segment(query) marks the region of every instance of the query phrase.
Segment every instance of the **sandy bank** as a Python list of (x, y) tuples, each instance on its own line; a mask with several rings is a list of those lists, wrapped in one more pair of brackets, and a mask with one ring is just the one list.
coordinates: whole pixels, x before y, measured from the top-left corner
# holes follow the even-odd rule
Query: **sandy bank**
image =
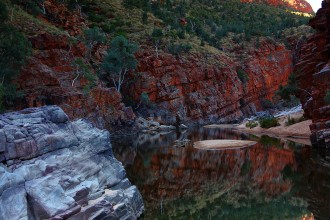
[(304, 144), (309, 145), (311, 144), (309, 138), (311, 134), (309, 127), (310, 124), (312, 123), (311, 120), (307, 120), (288, 126), (285, 125), (288, 119), (288, 117), (295, 118), (295, 119), (300, 118), (303, 114), (302, 110), (301, 112), (292, 113), (288, 115), (281, 116), (277, 119), (279, 119), (280, 126), (275, 127), (267, 129), (262, 128), (258, 125), (257, 127), (251, 129), (246, 127), (247, 120), (240, 124), (215, 124), (204, 126), (206, 128), (211, 128), (209, 129), (215, 128), (232, 129), (243, 132), (255, 135), (257, 136), (266, 135), (280, 138), (284, 140), (288, 140)]
[(288, 126), (284, 125), (287, 121), (289, 116), (292, 118), (298, 118), (302, 116), (304, 114), (301, 112), (300, 112), (288, 115), (279, 117), (279, 120), (280, 126), (274, 127), (267, 129), (262, 128), (258, 125), (257, 127), (251, 129), (246, 127), (246, 122), (240, 124), (240, 125), (233, 127), (236, 129), (244, 131), (248, 133), (255, 134), (269, 134), (278, 136), (283, 137), (290, 137), (304, 139), (304, 138), (309, 139), (311, 132), (309, 126), (312, 123), (311, 120), (307, 120)]
[(237, 149), (252, 146), (258, 143), (254, 141), (230, 140), (206, 140), (204, 141), (199, 141), (194, 143), (194, 147), (199, 149), (210, 150), (218, 150), (233, 149)]

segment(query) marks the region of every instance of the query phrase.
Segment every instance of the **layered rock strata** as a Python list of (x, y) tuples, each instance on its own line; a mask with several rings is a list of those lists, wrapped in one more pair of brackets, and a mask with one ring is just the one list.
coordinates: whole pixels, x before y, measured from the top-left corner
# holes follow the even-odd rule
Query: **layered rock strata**
[(302, 55), (300, 62), (295, 67), (300, 83), (300, 88), (299, 95), (303, 104), (303, 108), (305, 112), (305, 116), (312, 119), (313, 123), (310, 127), (312, 132), (311, 140), (314, 146), (330, 147), (330, 106), (325, 99), (326, 95), (330, 90), (330, 1), (323, 1), (321, 9), (317, 13), (315, 18), (311, 19), (310, 26), (316, 30), (316, 32), (313, 36), (309, 38), (307, 44), (302, 49)]
[(87, 121), (81, 120), (70, 122), (67, 115), (58, 106), (39, 107), (6, 114), (0, 116), (0, 219), (6, 220), (17, 219), (85, 219), (137, 219), (141, 214), (144, 208), (142, 198), (136, 187), (132, 185), (126, 177), (125, 171), (121, 163), (114, 158), (109, 140), (109, 132), (97, 129)]
[(142, 50), (137, 55), (140, 62), (138, 67), (139, 77), (132, 78), (133, 83), (129, 84), (126, 89), (137, 103), (142, 93), (147, 93), (152, 104), (153, 102), (158, 108), (151, 113), (155, 117), (161, 117), (165, 122), (175, 123), (178, 121), (198, 121), (202, 123), (232, 121), (248, 115), (254, 114), (257, 110), (261, 110), (263, 102), (267, 100), (271, 100), (275, 92), (281, 84), (286, 84), (288, 77), (293, 72), (293, 60), (291, 51), (287, 50), (283, 45), (269, 42), (263, 40), (259, 49), (254, 49), (249, 51), (244, 54), (245, 58), (238, 62), (224, 54), (214, 55), (193, 54), (186, 56), (174, 56), (170, 54), (163, 53), (157, 58), (152, 50), (148, 49)]
[(125, 106), (122, 102), (122, 95), (113, 88), (105, 88), (100, 85), (93, 88), (90, 91), (86, 90), (88, 82), (84, 76), (84, 72), (78, 72), (75, 63), (77, 59), (84, 57), (86, 49), (82, 42), (75, 45), (70, 44), (68, 36), (56, 36), (45, 33), (29, 38), (35, 51), (28, 64), (24, 68), (16, 82), (19, 90), (25, 94), (24, 99), (16, 105), (20, 109), (28, 107), (37, 107), (45, 105), (58, 105), (72, 118), (85, 118), (91, 121), (98, 127), (112, 128), (117, 126), (128, 125), (133, 123), (135, 116), (131, 108)]

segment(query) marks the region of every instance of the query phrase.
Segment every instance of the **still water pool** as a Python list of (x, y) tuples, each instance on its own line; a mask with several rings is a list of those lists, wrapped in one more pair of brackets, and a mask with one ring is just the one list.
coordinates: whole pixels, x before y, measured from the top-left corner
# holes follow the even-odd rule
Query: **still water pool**
[[(207, 128), (200, 128), (182, 132), (175, 132), (152, 135), (142, 134), (130, 136), (112, 138), (114, 154), (123, 164), (132, 183), (137, 185), (144, 199), (146, 211), (141, 219), (151, 220), (162, 219), (252, 219), (330, 219), (330, 153), (314, 149), (307, 145), (291, 141), (264, 136), (259, 137), (245, 134), (231, 129)], [(193, 148), (192, 144), (185, 147), (177, 146), (177, 140), (184, 140), (188, 139), (193, 142), (202, 140), (223, 139), (248, 140), (258, 141), (257, 145), (248, 148), (210, 151)]]

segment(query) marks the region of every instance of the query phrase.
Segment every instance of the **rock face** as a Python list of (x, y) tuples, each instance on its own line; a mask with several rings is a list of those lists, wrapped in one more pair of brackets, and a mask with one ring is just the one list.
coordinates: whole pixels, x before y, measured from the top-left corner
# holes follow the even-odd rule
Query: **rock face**
[[(186, 57), (176, 57), (170, 54), (163, 53), (157, 58), (152, 50), (145, 50), (137, 54), (139, 61), (139, 65), (138, 70), (140, 73), (139, 77), (134, 77), (134, 83), (128, 85), (127, 90), (136, 102), (138, 102), (142, 93), (147, 93), (151, 102), (159, 107), (151, 113), (153, 117), (161, 117), (165, 122), (176, 123), (179, 121), (194, 120), (198, 120), (202, 123), (224, 121), (231, 121), (247, 115), (254, 114), (257, 110), (261, 109), (262, 103), (266, 99), (271, 100), (275, 92), (281, 84), (285, 84), (289, 76), (293, 69), (292, 53), (282, 45), (278, 45), (267, 42), (262, 42), (260, 48), (247, 52), (245, 59), (238, 62), (225, 55), (213, 55), (193, 54)], [(249, 79), (245, 83), (240, 79), (238, 72), (247, 75)]]
[(309, 38), (307, 43), (303, 48), (301, 60), (295, 67), (297, 73), (300, 81), (300, 88), (302, 88), (299, 95), (303, 104), (303, 108), (305, 112), (305, 116), (312, 119), (313, 123), (310, 127), (312, 132), (311, 140), (314, 145), (319, 146), (325, 146), (330, 147), (330, 105), (325, 104), (325, 97), (327, 92), (330, 88), (330, 30), (330, 1), (323, 1), (323, 7), (317, 12), (316, 17), (311, 20), (310, 25), (317, 31), (313, 36)]
[(240, 0), (243, 2), (256, 2), (267, 3), (271, 5), (278, 6), (285, 6), (291, 8), (296, 11), (310, 14), (314, 13), (314, 12), (311, 6), (307, 1), (303, 0)]
[(10, 113), (0, 116), (0, 219), (63, 219), (138, 219), (144, 208), (142, 198), (136, 187), (131, 185), (121, 163), (114, 158), (109, 140), (109, 132), (97, 129), (91, 124), (83, 120), (70, 122), (67, 115), (58, 107), (54, 106), (26, 109), (19, 112)]
[(131, 108), (127, 107), (121, 102), (122, 98), (120, 94), (113, 88), (104, 88), (101, 86), (94, 87), (89, 93), (84, 90), (88, 82), (81, 73), (77, 78), (77, 68), (75, 65), (75, 60), (84, 56), (86, 49), (81, 42), (76, 45), (70, 44), (67, 36), (56, 36), (48, 34), (41, 34), (30, 38), (35, 51), (28, 64), (21, 73), (17, 81), (18, 89), (22, 91), (26, 94), (25, 99), (16, 106), (21, 109), (28, 107), (37, 107), (45, 105), (58, 105), (72, 118), (86, 118), (99, 127), (112, 128), (116, 126), (133, 124), (135, 116)]

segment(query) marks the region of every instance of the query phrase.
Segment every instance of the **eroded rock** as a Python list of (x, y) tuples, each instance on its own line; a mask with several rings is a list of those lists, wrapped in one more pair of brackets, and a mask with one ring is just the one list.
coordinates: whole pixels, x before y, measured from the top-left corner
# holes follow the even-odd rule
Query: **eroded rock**
[(142, 198), (136, 187), (132, 185), (126, 177), (125, 171), (121, 163), (114, 158), (109, 140), (109, 132), (95, 128), (92, 124), (84, 120), (69, 121), (67, 116), (58, 106), (49, 106), (45, 107), (25, 109), (19, 112), (5, 114), (0, 116), (0, 141), (2, 146), (0, 152), (0, 219), (97, 219), (101, 218), (122, 219), (137, 219), (141, 214), (144, 208)]

